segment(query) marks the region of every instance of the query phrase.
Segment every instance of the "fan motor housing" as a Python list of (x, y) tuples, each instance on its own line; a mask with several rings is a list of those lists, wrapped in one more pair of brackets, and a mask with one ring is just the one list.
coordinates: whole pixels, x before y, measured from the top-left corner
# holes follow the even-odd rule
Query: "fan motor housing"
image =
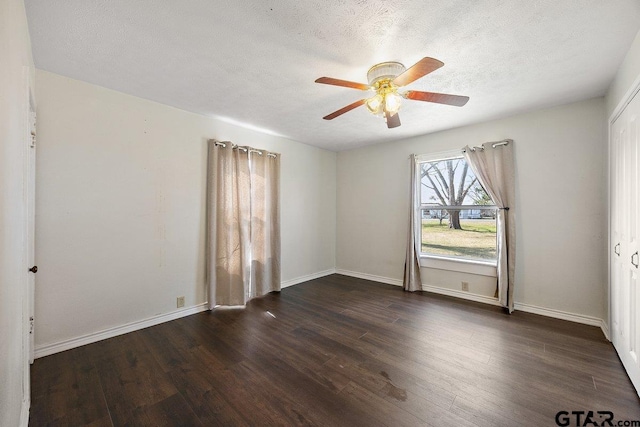
[(383, 80), (391, 80), (401, 74), (406, 70), (405, 66), (401, 63), (397, 62), (385, 62), (374, 65), (370, 68), (367, 73), (367, 78), (370, 86), (374, 86), (378, 81)]

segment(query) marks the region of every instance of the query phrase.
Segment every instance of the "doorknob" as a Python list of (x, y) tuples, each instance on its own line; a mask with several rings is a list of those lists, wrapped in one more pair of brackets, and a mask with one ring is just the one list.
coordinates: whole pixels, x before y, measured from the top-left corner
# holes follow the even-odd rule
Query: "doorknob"
[(620, 250), (619, 252), (620, 247), (620, 243), (619, 243), (615, 245), (614, 249), (614, 253), (619, 256), (620, 256)]
[(33, 273), (37, 273), (38, 269), (37, 265), (32, 267), (27, 270)]
[[(631, 262), (637, 269), (639, 266), (638, 258), (639, 256), (638, 251), (636, 251), (631, 257)], [(634, 263), (634, 259), (635, 257), (635, 261)]]

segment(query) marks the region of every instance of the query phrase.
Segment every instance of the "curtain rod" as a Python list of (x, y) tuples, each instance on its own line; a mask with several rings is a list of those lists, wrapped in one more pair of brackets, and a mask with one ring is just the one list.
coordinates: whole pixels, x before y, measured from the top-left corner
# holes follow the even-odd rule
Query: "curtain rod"
[[(487, 142), (487, 143), (492, 145), (492, 148), (494, 148), (498, 146), (503, 146), (513, 142), (513, 140), (511, 139), (505, 139), (503, 140), (491, 142)], [(465, 150), (461, 150), (462, 153), (465, 153)], [(478, 147), (477, 148), (484, 149), (483, 147)], [(475, 149), (477, 147), (474, 147), (471, 149)], [(408, 157), (410, 158), (413, 156), (411, 155)]]
[(505, 139), (500, 141), (494, 142), (493, 141), (492, 146), (494, 149), (497, 145), (498, 146), (508, 145), (508, 144), (513, 142), (513, 140), (511, 139)]
[[(508, 145), (508, 144), (513, 142), (513, 140), (511, 139), (506, 139), (502, 140), (493, 142), (488, 142), (484, 144), (491, 144), (492, 148), (496, 148), (498, 146), (503, 146)], [(472, 151), (476, 149), (484, 150), (483, 146), (479, 147), (471, 147)], [(462, 153), (465, 153), (465, 150), (462, 150)]]
[[(252, 149), (250, 149), (250, 150), (245, 147), (237, 146), (239, 145), (232, 144), (232, 149), (237, 149), (245, 152), (252, 153), (256, 153), (263, 156), (263, 152), (258, 150)], [(220, 142), (216, 141), (214, 145), (219, 146), (226, 147), (226, 145), (224, 142)], [(276, 158), (278, 154), (271, 153), (267, 153), (267, 156), (270, 157)]]

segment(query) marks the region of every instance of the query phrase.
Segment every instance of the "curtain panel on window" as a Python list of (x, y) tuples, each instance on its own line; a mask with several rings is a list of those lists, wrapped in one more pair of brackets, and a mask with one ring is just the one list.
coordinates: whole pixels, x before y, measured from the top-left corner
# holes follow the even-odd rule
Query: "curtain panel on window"
[(251, 220), (250, 225), (251, 255), (251, 276), (252, 296), (260, 296), (272, 291), (279, 291), (281, 282), (280, 269), (280, 218), (279, 199), (280, 177), (280, 156), (269, 156), (266, 151), (262, 150), (263, 155), (253, 154), (251, 158)]
[(210, 310), (219, 305), (245, 305), (249, 299), (280, 289), (280, 235), (279, 182), (280, 156), (263, 150), (258, 150), (248, 147), (234, 147), (232, 143), (209, 140), (208, 146), (207, 191), (207, 216), (206, 259)]
[(415, 291), (422, 290), (422, 285), (419, 260), (421, 240), (420, 191), (418, 176), (418, 164), (416, 154), (411, 154), (410, 159), (410, 195), (409, 222), (407, 243), (403, 283), (403, 289), (407, 291)]
[(514, 296), (516, 243), (515, 222), (516, 215), (515, 202), (515, 181), (513, 147), (513, 141), (509, 140), (507, 144), (485, 143), (480, 147), (472, 148), (468, 146), (463, 149), (465, 158), (473, 170), (476, 176), (497, 207), (497, 269), (498, 283), (497, 296), (500, 304), (512, 312), (514, 307), (513, 294)]

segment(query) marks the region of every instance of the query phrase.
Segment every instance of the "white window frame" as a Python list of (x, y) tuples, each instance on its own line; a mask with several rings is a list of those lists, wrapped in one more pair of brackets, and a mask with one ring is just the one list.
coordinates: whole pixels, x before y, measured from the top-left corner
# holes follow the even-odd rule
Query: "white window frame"
[[(421, 267), (460, 272), (492, 277), (497, 277), (497, 261), (485, 261), (443, 256), (429, 254), (420, 252), (420, 263)], [(459, 149), (425, 154), (416, 156), (417, 164), (418, 169), (422, 163), (452, 159), (456, 159), (462, 157), (462, 153)], [(422, 203), (417, 214), (422, 218)], [(416, 178), (421, 179), (419, 172)], [(422, 186), (421, 181), (417, 185)], [(419, 247), (422, 248), (422, 243)]]

